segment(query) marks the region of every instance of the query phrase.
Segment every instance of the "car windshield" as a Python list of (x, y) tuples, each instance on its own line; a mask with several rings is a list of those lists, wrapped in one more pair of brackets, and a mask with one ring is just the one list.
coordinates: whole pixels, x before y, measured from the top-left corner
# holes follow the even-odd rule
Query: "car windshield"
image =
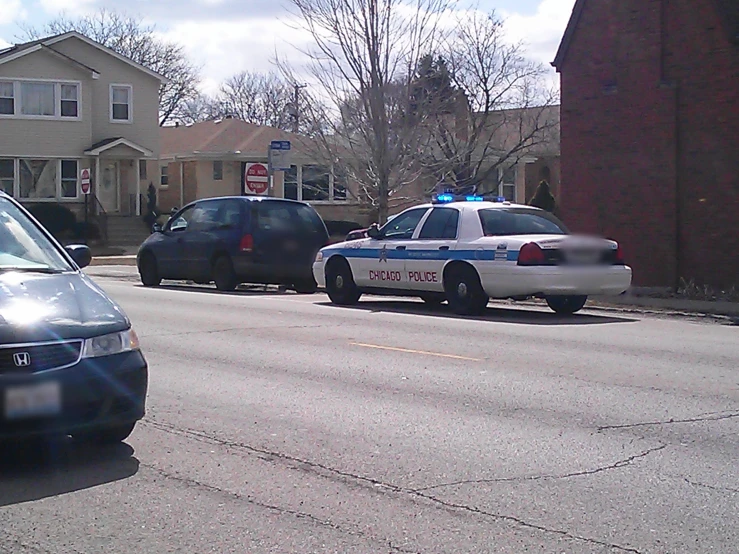
[(542, 234), (561, 235), (569, 234), (568, 230), (564, 224), (552, 214), (542, 210), (522, 208), (498, 208), (494, 209), (483, 209), (478, 212), (482, 226), (484, 236), (536, 235)]
[(30, 219), (10, 200), (0, 197), (0, 271), (21, 271), (51, 273), (74, 270), (59, 251)]

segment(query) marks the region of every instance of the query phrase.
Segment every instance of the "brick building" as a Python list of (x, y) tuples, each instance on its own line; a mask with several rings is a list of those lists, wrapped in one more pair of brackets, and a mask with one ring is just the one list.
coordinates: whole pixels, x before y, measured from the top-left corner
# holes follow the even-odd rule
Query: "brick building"
[(561, 75), (561, 175), (560, 203), (564, 220), (576, 231), (597, 233), (619, 240), (634, 271), (634, 285), (646, 287), (674, 287), (681, 278), (720, 287), (739, 285), (739, 51), (739, 0), (578, 0), (553, 64)]

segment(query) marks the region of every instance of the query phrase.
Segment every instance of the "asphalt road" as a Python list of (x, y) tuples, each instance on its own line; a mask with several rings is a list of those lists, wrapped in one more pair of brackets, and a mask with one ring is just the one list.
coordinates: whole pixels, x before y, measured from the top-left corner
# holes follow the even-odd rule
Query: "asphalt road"
[(152, 371), (147, 416), (125, 445), (103, 449), (84, 448), (69, 441), (3, 452), (0, 470), (0, 552), (251, 553), (611, 553), (739, 553), (739, 326), (600, 311), (564, 319), (537, 308), (490, 307), (485, 317), (465, 319), (411, 300), (365, 298), (357, 309), (333, 307), (322, 294), (307, 296), (263, 290), (223, 295), (203, 286), (144, 289), (132, 280), (105, 278), (98, 281), (126, 309), (140, 336)]

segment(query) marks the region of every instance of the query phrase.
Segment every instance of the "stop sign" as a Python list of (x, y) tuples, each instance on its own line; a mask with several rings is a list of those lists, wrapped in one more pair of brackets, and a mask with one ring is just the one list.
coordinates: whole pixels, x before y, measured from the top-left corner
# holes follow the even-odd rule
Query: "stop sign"
[(245, 177), (245, 187), (247, 192), (255, 194), (263, 194), (267, 191), (269, 183), (269, 176), (268, 169), (265, 164), (259, 163), (246, 164)]
[(82, 194), (85, 195), (89, 194), (90, 190), (90, 170), (86, 168), (81, 170), (80, 178), (80, 186)]

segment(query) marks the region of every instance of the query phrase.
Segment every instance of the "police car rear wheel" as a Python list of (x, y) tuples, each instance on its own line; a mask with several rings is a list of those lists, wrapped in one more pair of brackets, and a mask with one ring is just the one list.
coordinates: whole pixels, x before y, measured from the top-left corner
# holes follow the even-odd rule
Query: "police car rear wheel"
[(450, 306), (455, 313), (462, 315), (478, 315), (483, 313), (488, 303), (489, 299), (481, 285), (479, 277), (474, 269), (470, 267), (459, 267), (450, 269), (448, 276), (445, 277), (445, 282), (446, 296)]
[(560, 315), (571, 315), (581, 310), (585, 305), (587, 301), (587, 296), (548, 296), (546, 299), (547, 305), (556, 313)]
[(326, 290), (329, 297), (332, 302), (339, 305), (351, 305), (356, 304), (361, 296), (361, 292), (357, 287), (353, 279), (351, 269), (346, 261), (341, 260), (337, 260), (331, 262), (326, 269)]

